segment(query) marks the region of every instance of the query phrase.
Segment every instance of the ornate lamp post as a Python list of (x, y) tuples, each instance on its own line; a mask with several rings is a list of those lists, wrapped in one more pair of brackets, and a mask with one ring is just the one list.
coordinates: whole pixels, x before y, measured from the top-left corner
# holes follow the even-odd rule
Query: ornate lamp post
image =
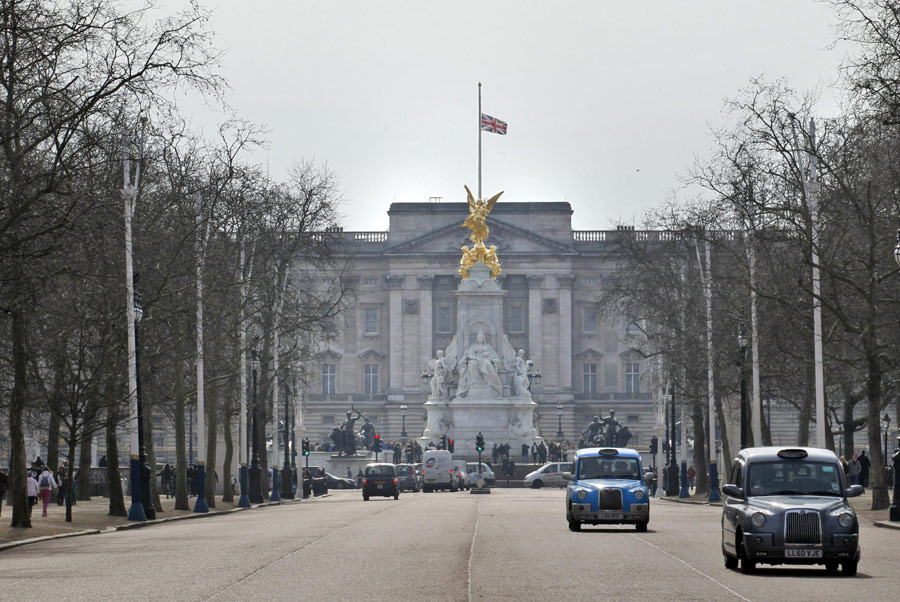
[(561, 403), (557, 403), (556, 407), (558, 419), (558, 427), (557, 436), (558, 440), (562, 440), (564, 435), (561, 426), (561, 419), (563, 411), (563, 407)]
[(884, 443), (884, 464), (887, 465), (888, 461), (888, 433), (890, 426), (891, 420), (889, 414), (886, 412), (882, 420)]
[[(900, 521), (900, 448), (892, 455), (893, 465), (894, 486), (892, 502), (889, 512), (889, 521)], [(900, 267), (900, 229), (898, 229), (897, 234), (898, 243), (894, 250), (894, 257)], [(885, 454), (884, 462), (887, 466), (887, 455)], [(897, 436), (898, 442), (900, 442), (900, 436)], [(886, 418), (890, 418), (886, 414)]]
[(740, 421), (740, 445), (742, 450), (748, 446), (747, 436), (748, 410), (748, 397), (747, 393), (745, 364), (748, 342), (743, 323), (741, 323), (739, 329), (738, 338), (738, 342), (740, 354), (739, 358), (740, 378), (740, 387), (741, 403), (740, 408), (741, 412)]
[(251, 436), (251, 464), (249, 470), (249, 499), (251, 503), (258, 504), (263, 503), (263, 496), (261, 486), (261, 468), (259, 462), (258, 432), (257, 375), (259, 364), (257, 353), (254, 347), (251, 357), (252, 383)]
[(284, 462), (281, 476), (280, 493), (282, 499), (294, 499), (292, 482), (293, 476), (290, 466), (290, 451), (289, 426), (289, 402), (290, 390), (285, 386), (283, 444), (284, 442)]
[(408, 436), (407, 433), (405, 424), (406, 420), (407, 412), (408, 409), (406, 405), (401, 405), (400, 410), (402, 421), (402, 427), (400, 436), (404, 438)]
[(676, 436), (675, 405), (674, 387), (670, 385), (668, 398), (671, 405), (670, 420), (669, 418), (670, 431), (668, 435), (670, 443), (667, 476), (668, 478), (665, 487), (667, 496), (674, 496), (680, 493), (678, 468), (676, 451), (675, 447), (676, 443)]
[[(139, 330), (138, 325), (144, 314), (140, 301), (140, 295), (135, 290), (134, 297), (134, 331), (135, 351), (134, 355), (135, 367), (135, 393), (137, 401), (138, 444), (139, 450), (140, 480), (140, 495), (146, 519), (151, 520), (156, 519), (155, 508), (150, 499), (150, 488), (151, 468), (147, 465), (144, 440), (144, 424), (142, 403), (141, 399), (139, 354), (140, 348)], [(136, 285), (139, 276), (135, 274), (134, 278)]]

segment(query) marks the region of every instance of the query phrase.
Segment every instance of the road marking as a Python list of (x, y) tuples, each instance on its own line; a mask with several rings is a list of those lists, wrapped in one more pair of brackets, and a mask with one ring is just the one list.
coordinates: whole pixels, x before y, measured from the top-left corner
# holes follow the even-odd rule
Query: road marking
[(681, 563), (685, 566), (702, 576), (708, 579), (723, 588), (736, 597), (746, 602), (751, 602), (753, 601), (739, 594), (711, 576), (702, 572), (686, 562), (647, 540), (633, 534), (629, 534), (633, 537), (641, 541)]
[[(217, 598), (228, 591), (253, 577), (262, 571), (285, 559), (294, 554), (303, 550), (359, 523), (381, 513), (398, 507), (408, 502), (403, 501), (398, 504), (392, 504), (382, 509), (362, 517), (319, 538), (309, 542), (259, 567), (215, 594), (205, 599), (208, 602)], [(286, 508), (297, 507), (295, 506), (283, 506)]]
[(476, 509), (475, 520), (475, 524), (470, 546), (470, 552), (467, 567), (467, 591), (468, 601), (471, 602), (472, 598), (472, 566), (474, 555), (474, 548), (478, 529), (481, 501), (479, 497)]

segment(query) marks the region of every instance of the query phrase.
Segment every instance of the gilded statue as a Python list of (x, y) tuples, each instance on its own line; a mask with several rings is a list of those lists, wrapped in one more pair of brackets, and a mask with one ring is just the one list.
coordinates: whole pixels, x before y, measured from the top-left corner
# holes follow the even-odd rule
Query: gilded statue
[(463, 279), (468, 279), (470, 268), (481, 261), (490, 271), (492, 279), (496, 279), (502, 271), (497, 254), (497, 248), (494, 244), (487, 248), (483, 242), (489, 233), (489, 228), (486, 222), (486, 218), (503, 192), (498, 193), (486, 201), (474, 199), (470, 190), (465, 185), (470, 213), (462, 225), (471, 230), (470, 240), (475, 243), (471, 249), (467, 246), (461, 247), (462, 255), (460, 262), (459, 273)]
[(470, 214), (463, 223), (462, 225), (472, 230), (470, 237), (471, 241), (476, 244), (487, 238), (489, 233), (489, 229), (486, 222), (486, 218), (493, 208), (503, 191), (484, 201), (480, 199), (476, 200), (467, 186), (465, 186), (468, 202)]

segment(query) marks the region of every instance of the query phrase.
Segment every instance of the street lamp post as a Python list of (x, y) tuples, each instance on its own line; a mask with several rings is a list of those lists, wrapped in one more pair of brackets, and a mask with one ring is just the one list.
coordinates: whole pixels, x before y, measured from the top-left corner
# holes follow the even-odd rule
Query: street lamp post
[(400, 436), (404, 438), (408, 436), (407, 433), (405, 424), (406, 420), (407, 412), (408, 409), (406, 405), (401, 405), (400, 410), (402, 421), (402, 427)]
[(747, 435), (748, 411), (748, 397), (747, 393), (745, 365), (747, 345), (748, 343), (743, 323), (741, 323), (739, 328), (738, 339), (740, 354), (739, 358), (740, 378), (740, 393), (741, 397), (740, 404), (740, 444), (742, 450), (748, 447)]
[(886, 412), (882, 420), (884, 443), (884, 465), (887, 466), (888, 460), (888, 433), (891, 421), (888, 413)]
[(668, 478), (665, 487), (667, 496), (674, 496), (680, 493), (678, 468), (676, 456), (676, 437), (675, 402), (674, 387), (670, 387), (669, 392), (669, 401), (671, 405), (670, 419), (669, 422), (670, 427), (668, 435), (670, 443), (669, 448), (668, 470), (667, 473)]
[(251, 358), (252, 380), (251, 439), (251, 465), (249, 469), (249, 499), (251, 503), (258, 504), (263, 503), (263, 496), (261, 486), (261, 468), (259, 462), (258, 435), (257, 379), (257, 375), (259, 364), (257, 353), (253, 348)]
[(561, 403), (557, 403), (556, 407), (558, 419), (558, 424), (557, 439), (561, 441), (564, 435), (561, 426), (561, 419), (563, 411), (563, 407)]
[[(134, 305), (134, 330), (135, 352), (134, 356), (135, 366), (135, 394), (137, 398), (137, 419), (139, 432), (138, 437), (140, 473), (140, 494), (146, 519), (153, 521), (156, 517), (155, 508), (150, 499), (150, 487), (151, 469), (147, 464), (144, 439), (144, 421), (141, 394), (140, 368), (139, 357), (140, 351), (139, 324), (144, 314), (140, 301), (140, 295), (135, 290)], [(135, 286), (138, 280), (138, 275), (134, 274)]]
[(293, 499), (294, 496), (292, 483), (293, 477), (290, 465), (290, 452), (289, 427), (289, 389), (285, 386), (284, 415), (284, 434), (283, 438), (284, 448), (284, 462), (281, 477), (281, 489), (280, 493), (282, 499)]

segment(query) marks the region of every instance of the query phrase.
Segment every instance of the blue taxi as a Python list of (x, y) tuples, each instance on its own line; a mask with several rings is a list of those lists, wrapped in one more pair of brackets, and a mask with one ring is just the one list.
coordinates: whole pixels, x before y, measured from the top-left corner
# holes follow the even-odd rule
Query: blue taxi
[(646, 531), (649, 520), (649, 490), (642, 477), (643, 473), (639, 454), (636, 450), (625, 448), (584, 448), (575, 454), (574, 473), (564, 473), (563, 478), (569, 482), (566, 499), (566, 513), (569, 529), (580, 532), (582, 524), (634, 524), (637, 531)]

